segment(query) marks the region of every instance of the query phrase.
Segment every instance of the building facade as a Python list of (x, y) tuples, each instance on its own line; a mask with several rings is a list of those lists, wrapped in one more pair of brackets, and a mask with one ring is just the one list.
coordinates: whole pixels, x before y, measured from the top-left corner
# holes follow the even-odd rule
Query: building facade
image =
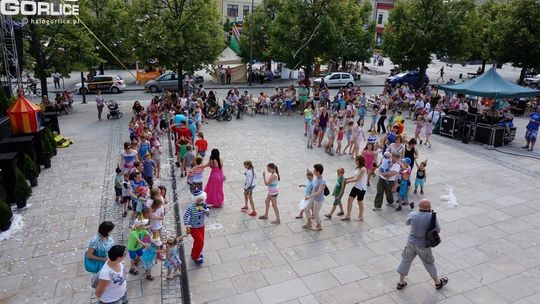
[(373, 19), (376, 25), (376, 29), (375, 40), (377, 46), (381, 44), (383, 40), (383, 36), (385, 25), (388, 21), (389, 13), (394, 7), (395, 0), (372, 0), (373, 14)]
[[(223, 22), (227, 19), (231, 21), (238, 21), (242, 22), (244, 18), (249, 18), (251, 11), (252, 0), (216, 0), (218, 11)], [(262, 0), (253, 0), (255, 6), (263, 2)]]

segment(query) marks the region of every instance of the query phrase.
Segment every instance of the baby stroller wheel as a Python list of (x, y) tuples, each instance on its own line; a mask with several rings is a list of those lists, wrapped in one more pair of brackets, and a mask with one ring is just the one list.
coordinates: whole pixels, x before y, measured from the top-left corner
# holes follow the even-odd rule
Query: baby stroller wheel
[(120, 119), (121, 117), (122, 119), (123, 115), (120, 111), (118, 115)]
[(107, 119), (110, 119), (110, 114), (107, 114)]
[(226, 112), (226, 117), (225, 117), (227, 121), (231, 121), (232, 119), (232, 118), (231, 114), (227, 113)]

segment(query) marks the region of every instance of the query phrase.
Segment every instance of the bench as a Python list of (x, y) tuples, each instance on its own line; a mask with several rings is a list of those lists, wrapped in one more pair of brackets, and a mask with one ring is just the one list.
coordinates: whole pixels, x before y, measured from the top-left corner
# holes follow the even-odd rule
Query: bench
[(476, 73), (472, 73), (468, 72), (467, 74), (468, 78), (476, 78), (478, 74)]

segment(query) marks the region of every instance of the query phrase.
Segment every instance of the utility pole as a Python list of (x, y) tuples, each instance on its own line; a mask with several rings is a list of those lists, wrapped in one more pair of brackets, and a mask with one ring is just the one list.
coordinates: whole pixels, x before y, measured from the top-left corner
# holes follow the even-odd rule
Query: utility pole
[(251, 5), (250, 30), (250, 56), (249, 75), (249, 86), (252, 86), (253, 68), (253, 40), (254, 14), (254, 0), (251, 1)]

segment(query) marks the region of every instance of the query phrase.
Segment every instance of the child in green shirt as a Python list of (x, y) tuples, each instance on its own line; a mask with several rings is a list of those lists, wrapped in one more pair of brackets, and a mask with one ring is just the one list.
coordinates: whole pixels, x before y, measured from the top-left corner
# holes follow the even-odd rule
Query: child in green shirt
[(337, 173), (338, 177), (332, 195), (335, 197), (332, 209), (331, 209), (330, 213), (325, 215), (326, 218), (331, 219), (332, 216), (338, 205), (341, 211), (336, 214), (340, 216), (344, 215), (344, 210), (341, 201), (345, 188), (344, 168), (338, 168)]
[(139, 264), (140, 258), (143, 254), (143, 248), (147, 248), (148, 244), (144, 243), (142, 240), (145, 236), (149, 234), (145, 227), (148, 223), (148, 219), (141, 219), (143, 220), (135, 219), (133, 227), (129, 235), (127, 246), (128, 251), (131, 262), (129, 273), (134, 275), (138, 275), (140, 273), (134, 267)]

